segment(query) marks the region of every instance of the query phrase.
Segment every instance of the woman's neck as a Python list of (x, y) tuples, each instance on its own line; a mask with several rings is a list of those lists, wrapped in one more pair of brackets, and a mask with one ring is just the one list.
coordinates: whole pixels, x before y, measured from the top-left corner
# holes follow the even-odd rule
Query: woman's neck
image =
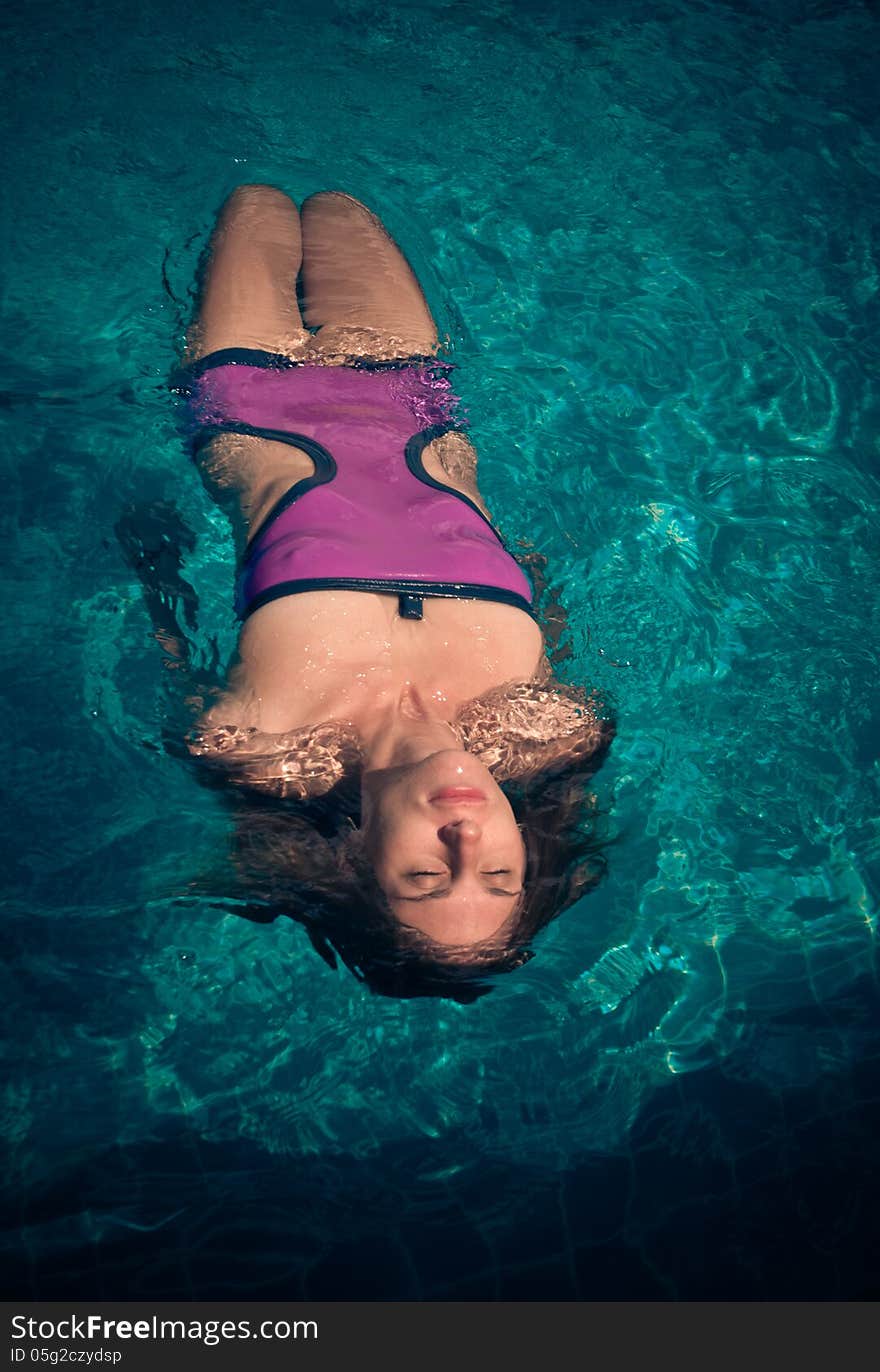
[(359, 722), (359, 731), (362, 742), (365, 772), (415, 763), (443, 749), (459, 747), (458, 735), (452, 723), (458, 703), (420, 696), (418, 690), (407, 683), (397, 700), (383, 706)]

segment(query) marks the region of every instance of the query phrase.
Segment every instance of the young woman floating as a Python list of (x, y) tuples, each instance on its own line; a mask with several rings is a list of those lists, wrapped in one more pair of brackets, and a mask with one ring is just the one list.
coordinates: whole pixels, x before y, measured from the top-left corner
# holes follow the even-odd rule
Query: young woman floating
[[(524, 962), (535, 933), (597, 878), (596, 846), (586, 829), (591, 804), (583, 785), (602, 760), (613, 730), (592, 697), (554, 681), (530, 579), (496, 532), (476, 482), (476, 454), (464, 432), (428, 305), (405, 258), (375, 215), (348, 194), (313, 194), (300, 210), (277, 188), (243, 185), (226, 201), (212, 238), (178, 389), (186, 393), (193, 446), (209, 489), (229, 507), (242, 547), (236, 604), (242, 625), (236, 661), (188, 737), (189, 751), (235, 785), (265, 799), (239, 809), (235, 863), (245, 891), (271, 916), (283, 910), (301, 920), (328, 961), (336, 954), (375, 989), (397, 995), (444, 994), (466, 1001), (486, 990), (486, 975)], [(140, 571), (146, 582), (155, 563), (140, 547)]]

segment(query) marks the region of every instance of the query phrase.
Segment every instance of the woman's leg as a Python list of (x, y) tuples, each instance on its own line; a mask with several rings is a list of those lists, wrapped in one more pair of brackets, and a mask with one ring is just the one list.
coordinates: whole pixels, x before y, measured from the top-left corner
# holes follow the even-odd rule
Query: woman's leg
[(362, 203), (341, 192), (321, 192), (306, 199), (301, 210), (303, 249), (302, 274), (303, 312), (307, 326), (319, 331), (310, 346), (325, 359), (364, 356), (383, 359), (434, 354), (438, 345), (436, 325), (411, 267), (380, 221)]
[(298, 356), (309, 336), (304, 327), (297, 303), (296, 284), (303, 254), (299, 214), (293, 201), (278, 189), (265, 185), (244, 185), (235, 190), (224, 205), (212, 237), (202, 278), (198, 314), (187, 341), (187, 361), (225, 347), (252, 347)]
[[(411, 267), (378, 218), (357, 200), (341, 192), (323, 192), (309, 197), (301, 207), (303, 246), (302, 280), (305, 323), (318, 330), (311, 347), (325, 361), (344, 361), (348, 355), (384, 359), (434, 355), (438, 347), (437, 328)], [(421, 456), (428, 474), (464, 493), (490, 517), (476, 483), (476, 451), (462, 432), (452, 432), (430, 443)]]
[[(268, 185), (244, 185), (233, 192), (222, 209), (209, 248), (202, 280), (197, 318), (187, 338), (186, 361), (192, 361), (224, 348), (257, 348), (301, 358), (310, 339), (298, 310), (296, 286), (303, 251), (298, 208), (286, 194)], [(258, 524), (277, 498), (292, 484), (315, 470), (310, 457), (289, 445), (249, 436), (229, 434), (216, 437), (203, 451), (200, 468), (211, 495), (227, 508), (242, 538)]]

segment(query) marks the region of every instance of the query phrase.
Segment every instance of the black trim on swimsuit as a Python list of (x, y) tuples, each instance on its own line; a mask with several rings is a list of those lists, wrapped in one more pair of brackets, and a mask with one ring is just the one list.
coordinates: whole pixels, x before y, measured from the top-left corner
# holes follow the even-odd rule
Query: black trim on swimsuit
[[(246, 365), (266, 369), (286, 370), (306, 366), (327, 365), (310, 358), (296, 359), (266, 350), (232, 347), (214, 351), (174, 371), (170, 382), (171, 390), (187, 395), (194, 381), (210, 370), (227, 365)], [(427, 355), (412, 355), (405, 358), (383, 360), (367, 358), (353, 358), (345, 364), (330, 364), (348, 369), (373, 371), (400, 370), (424, 366), (445, 373), (452, 371), (455, 365)]]
[(460, 426), (453, 424), (448, 425), (438, 424), (420, 431), (411, 437), (406, 444), (405, 457), (409, 471), (423, 484), (457, 498), (471, 508), (489, 527), (505, 551), (508, 551), (500, 535), (483, 511), (470, 497), (453, 487), (440, 482), (428, 473), (423, 464), (422, 455), (426, 447), (436, 439), (450, 432), (464, 432)]
[(253, 426), (240, 421), (224, 421), (201, 427), (195, 437), (194, 448), (196, 453), (222, 433), (239, 434), (277, 441), (304, 451), (315, 464), (315, 472), (293, 484), (275, 503), (248, 540), (242, 560), (242, 566), (246, 563), (257, 542), (281, 513), (310, 490), (333, 481), (338, 471), (337, 463), (327, 448), (309, 436), (289, 431)]
[[(240, 615), (242, 622), (257, 610), (277, 599), (302, 592), (338, 589), (397, 595), (402, 602), (408, 599), (419, 601), (423, 598), (471, 599), (506, 604), (524, 612), (534, 620), (535, 616), (529, 601), (512, 591), (479, 584), (426, 582), (401, 579), (389, 580), (365, 578), (329, 578), (299, 579), (276, 584), (255, 597)], [(421, 613), (403, 614), (402, 618), (422, 618)]]

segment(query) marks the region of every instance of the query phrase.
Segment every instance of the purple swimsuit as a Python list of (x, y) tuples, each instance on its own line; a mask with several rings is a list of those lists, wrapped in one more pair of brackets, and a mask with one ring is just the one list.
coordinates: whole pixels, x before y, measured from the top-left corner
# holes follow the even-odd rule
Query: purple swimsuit
[(456, 404), (445, 365), (430, 362), (326, 367), (296, 363), (276, 354), (232, 348), (209, 356), (188, 370), (186, 383), (197, 448), (221, 432), (244, 433), (282, 441), (305, 451), (315, 462), (314, 474), (294, 484), (275, 505), (249, 541), (238, 580), (236, 610), (242, 619), (278, 597), (310, 590), (337, 588), (397, 593), (401, 616), (421, 619), (423, 596), (499, 601), (531, 613), (530, 583), (489, 522), (470, 498), (432, 478), (424, 469), (421, 453), (434, 438), (459, 427), (452, 415)]

